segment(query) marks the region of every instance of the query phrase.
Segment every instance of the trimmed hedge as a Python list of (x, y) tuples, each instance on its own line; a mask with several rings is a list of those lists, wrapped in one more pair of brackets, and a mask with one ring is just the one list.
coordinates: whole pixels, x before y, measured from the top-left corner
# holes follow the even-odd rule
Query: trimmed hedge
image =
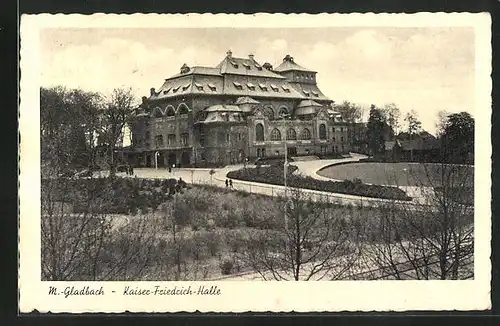
[[(291, 187), (322, 191), (334, 193), (338, 193), (375, 198), (389, 199), (409, 201), (412, 199), (402, 190), (396, 187), (376, 185), (370, 185), (364, 184), (359, 180), (352, 181), (348, 180), (344, 180), (343, 182), (318, 180), (308, 176), (303, 176), (291, 174), (298, 168), (292, 165), (288, 167), (287, 180), (287, 185)], [(272, 167), (249, 168), (232, 171), (227, 174), (227, 178), (278, 185), (284, 185), (284, 172), (282, 166), (270, 166)]]

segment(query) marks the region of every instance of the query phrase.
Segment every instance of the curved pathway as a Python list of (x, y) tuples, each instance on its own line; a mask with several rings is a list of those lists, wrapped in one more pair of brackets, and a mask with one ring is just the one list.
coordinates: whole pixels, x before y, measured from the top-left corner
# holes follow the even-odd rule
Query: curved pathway
[[(302, 175), (311, 177), (318, 180), (327, 181), (344, 181), (323, 176), (317, 173), (322, 169), (332, 165), (340, 163), (355, 162), (359, 161), (360, 159), (367, 158), (367, 156), (361, 154), (351, 153), (352, 158), (340, 159), (308, 161), (300, 162), (294, 162), (293, 164), (299, 168), (299, 171)], [(397, 186), (401, 189), (406, 192), (409, 196), (422, 203), (427, 199), (427, 195), (431, 188), (427, 187), (411, 186), (404, 185), (406, 186)], [(393, 186), (392, 184), (387, 186)]]
[[(138, 168), (134, 169), (134, 176), (140, 178), (156, 179), (181, 178), (187, 183), (211, 185), (222, 188), (226, 188), (227, 173), (236, 170), (243, 168), (243, 164), (231, 165), (222, 168), (207, 169), (197, 168), (175, 168), (170, 172), (164, 168), (152, 169), (154, 168)], [(341, 204), (364, 205), (377, 206), (383, 203), (394, 202), (390, 200), (352, 195), (305, 189), (301, 191), (311, 196), (314, 201), (323, 201), (327, 200)], [(358, 161), (367, 156), (351, 153), (351, 157), (347, 158), (304, 161), (293, 162), (299, 169), (294, 173), (299, 173), (305, 176), (309, 176), (319, 180), (330, 181), (335, 180), (316, 174), (320, 169), (333, 164)], [(286, 190), (284, 186), (268, 184), (232, 179), (233, 183), (233, 189), (244, 191), (251, 193), (273, 196), (282, 196)], [(252, 168), (256, 165), (247, 164), (247, 168)], [(103, 176), (107, 174), (105, 171), (98, 174)], [(410, 196), (415, 195), (414, 191), (409, 193)], [(118, 174), (128, 177), (123, 172)], [(213, 169), (213, 175), (209, 173)], [(408, 191), (406, 187), (402, 190)]]

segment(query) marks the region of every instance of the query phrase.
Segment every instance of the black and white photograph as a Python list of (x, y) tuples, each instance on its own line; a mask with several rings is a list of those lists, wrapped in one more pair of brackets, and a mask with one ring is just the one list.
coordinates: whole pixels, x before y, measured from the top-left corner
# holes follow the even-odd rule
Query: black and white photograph
[[(163, 15), (99, 16), (26, 17), (21, 29), (21, 84), (20, 273), (21, 298), (35, 289), (44, 299), (29, 299), (27, 306), (50, 304), (68, 311), (72, 303), (83, 309), (130, 309), (141, 299), (160, 302), (145, 309), (163, 309), (167, 299), (189, 309), (214, 311), (294, 309), (309, 307), (339, 287), (336, 298), (316, 306), (323, 311), (428, 308), (451, 288), (477, 302), (441, 303), (446, 307), (489, 307), (490, 273), (490, 170), (491, 60), (489, 15), (433, 14), (386, 18), (382, 15), (300, 15), (296, 16), (269, 14), (262, 17), (245, 15)], [(275, 294), (264, 300), (257, 292), (245, 307), (237, 287)], [(310, 305), (290, 296), (292, 291), (299, 295), (317, 295)], [(384, 308), (384, 301), (375, 298), (385, 291), (395, 293)], [(361, 297), (359, 306), (342, 304), (356, 300), (355, 291)]]

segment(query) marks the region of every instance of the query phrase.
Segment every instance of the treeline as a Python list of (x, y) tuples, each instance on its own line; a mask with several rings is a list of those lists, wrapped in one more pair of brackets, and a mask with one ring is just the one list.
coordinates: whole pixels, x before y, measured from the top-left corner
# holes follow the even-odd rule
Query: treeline
[(60, 87), (40, 88), (40, 123), (42, 176), (55, 176), (79, 168), (95, 169), (98, 163), (105, 164), (114, 174), (118, 163), (116, 149), (122, 142), (124, 128), (134, 113), (134, 98), (130, 89), (116, 89), (108, 96), (94, 92), (89, 92), (78, 89), (71, 90)]
[[(432, 135), (424, 129), (416, 111), (412, 110), (403, 116), (399, 107), (393, 102), (379, 107), (372, 105), (370, 109), (365, 135), (357, 135), (350, 129), (350, 139), (355, 148), (366, 148), (368, 154), (378, 157), (383, 157), (386, 150), (385, 141), (416, 141), (424, 139), (435, 140), (438, 145), (434, 153), (424, 156), (433, 156), (427, 160), (438, 162), (469, 164), (474, 164), (474, 119), (468, 112), (450, 113), (446, 111), (437, 112), (436, 127), (436, 136)], [(345, 101), (335, 106), (336, 110), (341, 113), (343, 120), (349, 123), (361, 122), (365, 111), (362, 107), (352, 102)], [(413, 149), (416, 145), (410, 145)], [(428, 147), (420, 150), (428, 150)]]

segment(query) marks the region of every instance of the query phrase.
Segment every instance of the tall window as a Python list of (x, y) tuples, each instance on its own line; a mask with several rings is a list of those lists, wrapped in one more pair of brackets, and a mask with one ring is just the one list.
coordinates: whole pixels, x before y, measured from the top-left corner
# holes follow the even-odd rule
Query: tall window
[(156, 147), (163, 147), (163, 135), (156, 135), (155, 137), (155, 141)]
[(297, 136), (295, 130), (292, 128), (291, 128), (287, 130), (287, 140), (296, 140), (297, 138)]
[(310, 140), (311, 138), (311, 133), (309, 129), (305, 128), (304, 128), (301, 133), (301, 139), (304, 140)]
[(262, 124), (260, 123), (258, 123), (255, 128), (255, 137), (256, 141), (264, 141), (264, 128)]
[(187, 146), (189, 142), (189, 134), (187, 133), (183, 133), (179, 136), (181, 137), (181, 145), (183, 146)]
[(271, 140), (274, 141), (280, 141), (281, 139), (281, 134), (279, 130), (275, 128), (275, 129), (272, 130), (271, 135)]
[(174, 134), (169, 134), (167, 137), (167, 144), (170, 145), (175, 145), (176, 139), (176, 135)]
[(319, 127), (319, 138), (323, 140), (326, 139), (326, 126), (325, 124), (321, 124)]

